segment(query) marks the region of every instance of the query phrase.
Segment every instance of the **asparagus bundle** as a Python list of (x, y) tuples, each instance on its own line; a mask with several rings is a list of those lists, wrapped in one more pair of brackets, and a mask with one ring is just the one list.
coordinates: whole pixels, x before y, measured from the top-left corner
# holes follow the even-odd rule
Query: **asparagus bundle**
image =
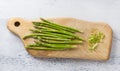
[(34, 28), (36, 29), (31, 29), (29, 30), (33, 33), (31, 34), (23, 37), (25, 38), (23, 38), (24, 40), (28, 38), (33, 38), (35, 39), (34, 44), (27, 45), (26, 48), (34, 49), (39, 50), (63, 50), (73, 48), (75, 48), (71, 45), (77, 45), (82, 43), (83, 42), (83, 38), (79, 36), (76, 35), (76, 33), (82, 33), (82, 32), (76, 29), (72, 28), (59, 25), (55, 23), (49, 21), (42, 18), (41, 17), (41, 22), (31, 22), (34, 24)]

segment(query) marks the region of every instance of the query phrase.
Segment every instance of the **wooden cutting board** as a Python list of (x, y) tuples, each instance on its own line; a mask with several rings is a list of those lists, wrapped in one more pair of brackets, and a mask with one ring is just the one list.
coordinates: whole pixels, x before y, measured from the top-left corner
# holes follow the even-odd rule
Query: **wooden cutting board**
[[(77, 34), (81, 36), (86, 40), (83, 44), (79, 45), (77, 45), (77, 48), (71, 50), (57, 51), (50, 51), (40, 50), (26, 49), (30, 54), (36, 57), (45, 57), (54, 58), (52, 57), (59, 58), (78, 58), (83, 59), (100, 60), (108, 60), (110, 55), (111, 46), (112, 42), (112, 30), (109, 25), (105, 24), (107, 23), (99, 22), (92, 22), (80, 20), (72, 18), (52, 18), (48, 19), (48, 20), (52, 21), (61, 25), (67, 26), (78, 29), (79, 30), (81, 30), (85, 33), (81, 34)], [(23, 42), (25, 46), (29, 44), (32, 44), (34, 41), (34, 39), (29, 39), (23, 40), (23, 38), (25, 35), (29, 35), (31, 32), (28, 30), (33, 28), (33, 24), (32, 23), (34, 21), (27, 20), (26, 20), (19, 18), (11, 18), (8, 22), (7, 26), (9, 30), (19, 36)], [(102, 43), (98, 43), (100, 44), (98, 45), (96, 50), (91, 52), (89, 49), (89, 46), (87, 41), (93, 29), (97, 29), (101, 32), (105, 34), (105, 37)], [(36, 20), (33, 20), (36, 21), (40, 21), (40, 19)]]

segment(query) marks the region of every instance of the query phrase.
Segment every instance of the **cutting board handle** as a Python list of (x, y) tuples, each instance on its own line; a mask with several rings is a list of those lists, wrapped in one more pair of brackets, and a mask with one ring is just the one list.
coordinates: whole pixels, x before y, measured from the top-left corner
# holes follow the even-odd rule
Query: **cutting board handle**
[(28, 25), (29, 27), (29, 21), (27, 21), (21, 18), (11, 18), (8, 22), (7, 26), (9, 30), (16, 34), (16, 35), (20, 36), (25, 34), (26, 33), (25, 30), (28, 30), (28, 27), (25, 27)]

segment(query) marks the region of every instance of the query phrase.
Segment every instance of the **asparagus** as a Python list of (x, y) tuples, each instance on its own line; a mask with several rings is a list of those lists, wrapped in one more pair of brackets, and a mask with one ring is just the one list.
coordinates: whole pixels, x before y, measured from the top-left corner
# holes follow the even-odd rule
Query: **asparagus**
[[(52, 43), (59, 44), (79, 44), (83, 42), (79, 40), (75, 40), (63, 39), (55, 38), (51, 38), (47, 37), (49, 38), (44, 37), (40, 37), (32, 35), (24, 38), (25, 39), (29, 37), (33, 37), (32, 38), (38, 39), (43, 42), (51, 43), (54, 44)], [(59, 40), (59, 41), (58, 42), (58, 40)]]
[(64, 29), (61, 27), (55, 26), (55, 25), (42, 22), (34, 22), (32, 23), (36, 26), (40, 26), (50, 28), (61, 31), (61, 30), (64, 31), (70, 32), (73, 33), (77, 33), (75, 31), (67, 30), (69, 29)]
[(75, 37), (71, 36), (61, 34), (55, 33), (45, 32), (41, 32), (38, 34), (41, 34), (52, 35), (60, 37), (66, 38), (70, 39)]
[(51, 40), (62, 41), (67, 41), (72, 39), (67, 39), (56, 36), (41, 36), (37, 35), (33, 34), (35, 35), (28, 35), (23, 38), (24, 40), (28, 38), (41, 39)]
[[(75, 39), (84, 40), (82, 38), (70, 33), (66, 32), (62, 31), (64, 32), (60, 31), (52, 30), (46, 30), (44, 29), (43, 31), (41, 30), (42, 31), (38, 30), (30, 30), (34, 33), (45, 33), (54, 34), (55, 33), (57, 35), (62, 35), (63, 37), (77, 38)], [(71, 36), (72, 37), (70, 37), (70, 36)]]
[(42, 29), (47, 30), (54, 30), (56, 29), (52, 29), (47, 27), (38, 26), (34, 26), (35, 29), (40, 30), (44, 30)]
[(62, 29), (68, 31), (73, 32), (80, 32), (81, 34), (82, 31), (77, 30), (73, 28), (62, 26), (55, 23), (49, 21), (42, 18), (41, 19), (41, 20), (49, 24), (51, 24), (57, 27), (62, 28), (64, 28)]
[(41, 43), (42, 42), (53, 44), (79, 44), (83, 42), (81, 41), (75, 40), (71, 41), (73, 40), (65, 41), (60, 41), (48, 40), (40, 39)]
[(32, 30), (32, 34), (28, 35), (23, 37), (24, 40), (28, 38), (33, 38), (38, 41), (35, 41), (35, 44), (27, 45), (26, 48), (34, 49), (39, 50), (63, 50), (71, 48), (75, 48), (71, 45), (79, 44), (83, 42), (83, 38), (80, 38), (82, 37), (76, 35), (75, 33), (78, 32), (82, 32), (80, 31), (69, 27), (65, 27), (54, 23), (41, 18), (42, 22), (33, 22), (34, 26), (35, 29), (30, 29), (31, 32)]
[(39, 36), (43, 37), (42, 36), (53, 38), (65, 39), (69, 39), (68, 38), (59, 36), (47, 34), (43, 34), (39, 33), (41, 34), (33, 34), (27, 35), (23, 37), (24, 40), (28, 38), (41, 37)]
[(41, 39), (50, 40), (62, 41), (67, 41), (72, 39), (66, 39), (56, 38), (52, 37), (54, 38), (46, 37), (41, 37)]
[(46, 43), (35, 41), (35, 44), (28, 45), (27, 47), (41, 47), (54, 48), (74, 48), (70, 45), (60, 44), (52, 44)]
[(37, 50), (60, 50), (58, 51), (67, 49), (69, 48), (52, 48), (40, 47), (25, 47), (27, 48)]

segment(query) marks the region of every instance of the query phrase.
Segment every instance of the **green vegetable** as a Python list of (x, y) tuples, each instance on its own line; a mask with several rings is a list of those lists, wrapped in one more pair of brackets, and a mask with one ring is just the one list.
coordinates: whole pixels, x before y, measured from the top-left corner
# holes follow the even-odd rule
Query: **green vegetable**
[(68, 39), (56, 38), (52, 37), (54, 38), (50, 37), (52, 38), (48, 37), (41, 37), (41, 39), (50, 40), (62, 41), (68, 41), (72, 39)]
[(88, 40), (89, 44), (89, 49), (91, 50), (95, 50), (97, 48), (98, 44), (98, 43), (102, 42), (103, 38), (104, 40), (105, 35), (103, 33), (99, 32), (95, 33), (92, 33), (89, 38)]
[[(53, 35), (54, 34), (57, 36), (59, 36), (69, 38), (75, 38), (80, 40), (84, 40), (82, 38), (68, 32), (62, 31), (53, 30), (49, 30), (45, 29), (47, 30), (43, 29), (41, 30), (30, 30), (34, 33), (41, 33)], [(55, 33), (56, 33), (57, 34), (55, 34)]]
[(37, 44), (28, 45), (26, 48), (34, 49), (39, 50), (64, 50), (69, 48), (73, 48), (73, 47), (69, 45), (59, 44), (51, 44), (38, 42), (34, 42)]
[(41, 22), (33, 22), (34, 28), (35, 29), (31, 29), (29, 30), (33, 33), (32, 34), (24, 36), (23, 38), (24, 40), (30, 38), (31, 38), (35, 39), (34, 44), (27, 45), (26, 48), (40, 50), (62, 50), (74, 48), (73, 45), (77, 45), (83, 43), (83, 39), (84, 40), (82, 37), (76, 35), (77, 32), (81, 32), (80, 33), (82, 32), (80, 31), (79, 30), (68, 27), (62, 26), (49, 21), (44, 19), (41, 19)]
[(80, 32), (81, 34), (81, 31), (68, 27), (62, 26), (55, 23), (49, 21), (42, 18), (41, 19), (42, 21), (52, 25), (55, 27), (60, 28), (67, 31), (72, 32)]
[(33, 34), (27, 35), (23, 37), (24, 40), (28, 38), (41, 37), (45, 36), (46, 37), (53, 38), (66, 39), (70, 39), (68, 38), (59, 36), (48, 34), (38, 33), (40, 34)]
[(83, 42), (78, 40), (70, 41), (72, 40), (68, 41), (61, 41), (63, 42), (59, 41), (49, 40), (40, 39), (40, 41), (52, 44), (79, 44)]
[(37, 50), (64, 50), (68, 48), (52, 48), (40, 47), (25, 47), (27, 48)]
[(63, 27), (59, 25), (58, 27), (58, 25), (53, 23), (52, 25), (52, 23), (40, 22), (33, 22), (34, 25), (39, 26), (50, 28), (57, 30), (69, 32), (73, 33), (80, 32), (81, 34), (81, 31), (73, 29), (67, 28), (68, 27)]

